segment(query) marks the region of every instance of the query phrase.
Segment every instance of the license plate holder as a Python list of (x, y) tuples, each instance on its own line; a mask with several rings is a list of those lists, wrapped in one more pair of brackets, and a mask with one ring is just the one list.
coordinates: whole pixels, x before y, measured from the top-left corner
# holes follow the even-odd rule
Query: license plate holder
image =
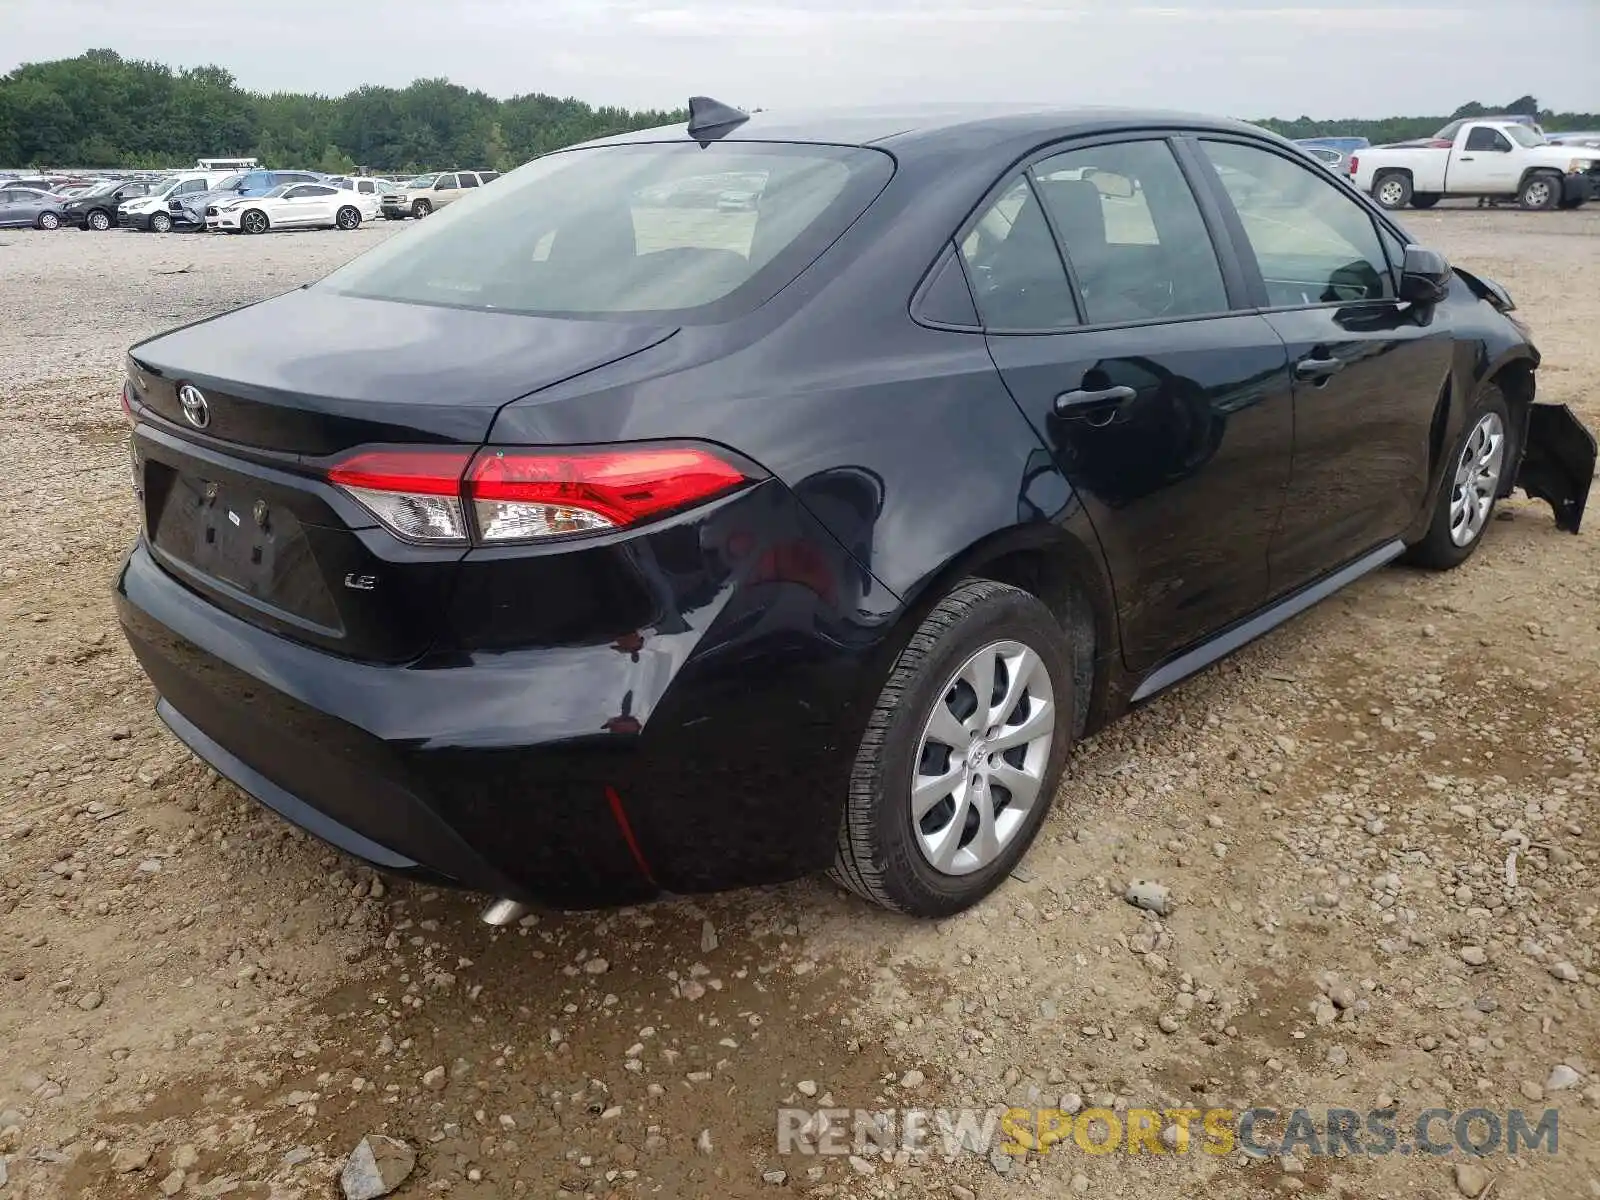
[(304, 534), (293, 513), (247, 491), (215, 481), (181, 475), (173, 481), (157, 530), (157, 546), (197, 571), (220, 580), (258, 599), (272, 601), (283, 571), (304, 547)]

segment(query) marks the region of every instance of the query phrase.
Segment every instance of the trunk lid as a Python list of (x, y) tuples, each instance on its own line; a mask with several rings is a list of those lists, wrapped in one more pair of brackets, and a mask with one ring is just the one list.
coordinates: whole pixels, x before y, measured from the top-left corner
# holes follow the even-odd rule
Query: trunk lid
[(157, 337), (130, 351), (129, 397), (137, 418), (133, 446), (146, 540), (163, 568), (225, 610), (260, 627), (352, 658), (402, 662), (425, 652), (447, 607), (462, 547), (407, 544), (384, 530), (367, 510), (325, 479), (328, 465), (355, 447), (388, 444), (481, 445), (500, 407), (513, 399), (645, 349), (672, 336), (674, 328), (516, 316), (354, 298), (303, 290)]

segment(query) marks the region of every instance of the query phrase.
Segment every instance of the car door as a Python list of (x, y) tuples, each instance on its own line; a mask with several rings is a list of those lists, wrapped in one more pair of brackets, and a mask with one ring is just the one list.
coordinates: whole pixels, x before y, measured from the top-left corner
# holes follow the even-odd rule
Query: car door
[(1145, 670), (1263, 605), (1268, 593), (1268, 547), (1288, 484), (1292, 435), (1291, 391), (1284, 347), (1267, 321), (1244, 309), (1247, 298), (1209, 194), (1194, 192), (1173, 143), (1148, 135), (1090, 144), (1043, 156), (1003, 186), (958, 243), (995, 361), (1009, 390), (1080, 496), (1099, 538), (1113, 577), (1127, 666)]
[(1211, 177), (1262, 312), (1286, 344), (1294, 378), (1294, 467), (1287, 500), (1271, 551), (1273, 593), (1289, 591), (1395, 538), (1411, 523), (1427, 499), (1432, 422), (1450, 371), (1453, 341), (1444, 308), (1403, 304), (1397, 298), (1397, 268), (1384, 247), (1386, 235), (1398, 249), (1402, 241), (1348, 188), (1272, 145), (1233, 138), (1208, 137), (1198, 140), (1201, 157), (1218, 169)]
[(8, 213), (8, 224), (22, 226), (31, 226), (48, 204), (47, 194), (34, 189), (20, 188), (11, 190), (12, 200)]
[(15, 220), (14, 214), (15, 208), (15, 192), (11, 189), (0, 189), (0, 228), (12, 225)]
[(298, 185), (287, 189), (274, 203), (270, 215), (274, 224), (280, 227), (303, 227), (315, 223), (318, 207), (316, 199), (312, 194), (311, 185)]
[(459, 196), (459, 187), (456, 173), (440, 175), (436, 181), (430, 197), (431, 202), (435, 208), (443, 207)]
[(1457, 139), (1457, 146), (1452, 151), (1447, 187), (1452, 193), (1515, 193), (1520, 183), (1520, 172), (1512, 142), (1503, 132), (1491, 126), (1479, 124), (1466, 127)]

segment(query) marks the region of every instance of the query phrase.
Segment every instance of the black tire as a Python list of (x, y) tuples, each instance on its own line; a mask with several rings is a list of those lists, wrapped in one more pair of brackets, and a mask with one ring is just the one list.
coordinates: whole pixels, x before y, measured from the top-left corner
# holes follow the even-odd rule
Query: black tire
[(110, 214), (100, 209), (95, 209), (86, 215), (83, 228), (100, 232), (104, 232), (110, 229), (114, 223)]
[(173, 227), (173, 221), (169, 214), (162, 212), (156, 212), (149, 217), (148, 227), (150, 231), (161, 233), (170, 233)]
[(46, 211), (41, 213), (36, 220), (36, 227), (42, 230), (54, 230), (60, 227), (61, 221), (59, 215), (53, 212)]
[(401, 221), (405, 219), (405, 214), (397, 212), (392, 212), (386, 210), (382, 213), (386, 220), (397, 221)]
[[(1047, 814), (1076, 730), (1073, 653), (1061, 625), (1046, 604), (1025, 591), (992, 581), (968, 579), (933, 607), (893, 664), (870, 718), (853, 768), (832, 878), (853, 892), (892, 911), (920, 917), (942, 918), (968, 908), (993, 890), (1021, 860)], [(1039, 656), (1055, 699), (1054, 728), (1041, 786), (1031, 810), (990, 863), (968, 874), (948, 874), (935, 869), (918, 844), (910, 803), (916, 756), (935, 704), (946, 702), (950, 677), (983, 648), (997, 641), (1016, 641)]]
[(348, 231), (357, 229), (361, 223), (361, 215), (358, 209), (353, 206), (346, 205), (341, 207), (337, 210), (335, 220), (337, 228)]
[[(1417, 565), (1440, 570), (1453, 568), (1466, 560), (1477, 548), (1492, 521), (1498, 494), (1506, 490), (1505, 473), (1515, 461), (1510, 412), (1503, 393), (1496, 384), (1484, 386), (1446, 458), (1432, 518), (1426, 534), (1408, 550), (1407, 560)], [(1488, 508), (1475, 532), (1465, 544), (1459, 544), (1452, 535), (1452, 506), (1457, 490), (1457, 478), (1474, 432), (1491, 415), (1498, 417), (1502, 438), (1499, 472), (1490, 496)]]
[(414, 202), (412, 207), (411, 214), (415, 219), (422, 219), (430, 215), (433, 210), (431, 203), (427, 200), (419, 199)]
[(1545, 211), (1555, 208), (1561, 201), (1563, 190), (1563, 181), (1561, 176), (1551, 172), (1538, 172), (1525, 179), (1518, 192), (1518, 203), (1523, 209), (1531, 211)]
[(1372, 194), (1377, 203), (1385, 209), (1392, 210), (1405, 208), (1412, 201), (1413, 193), (1411, 177), (1403, 172), (1391, 171), (1378, 174), (1375, 178), (1372, 187)]
[(1431, 209), (1437, 205), (1441, 198), (1441, 194), (1433, 193), (1413, 193), (1411, 200), (1411, 207), (1421, 210)]
[(265, 212), (261, 210), (247, 209), (240, 217), (240, 231), (247, 234), (255, 235), (264, 234), (270, 227), (270, 221)]
[(1582, 207), (1586, 200), (1580, 196), (1567, 199), (1561, 201), (1558, 207), (1562, 210), (1573, 210)]

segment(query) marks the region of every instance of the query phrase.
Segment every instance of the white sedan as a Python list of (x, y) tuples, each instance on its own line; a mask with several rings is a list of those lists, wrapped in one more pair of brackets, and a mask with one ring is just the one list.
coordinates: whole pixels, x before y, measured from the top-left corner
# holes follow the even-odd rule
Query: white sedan
[(377, 198), (322, 184), (303, 183), (280, 186), (260, 196), (231, 199), (207, 207), (205, 212), (206, 230), (260, 234), (272, 229), (337, 227), (346, 230), (356, 229), (364, 219), (374, 219), (378, 213)]

